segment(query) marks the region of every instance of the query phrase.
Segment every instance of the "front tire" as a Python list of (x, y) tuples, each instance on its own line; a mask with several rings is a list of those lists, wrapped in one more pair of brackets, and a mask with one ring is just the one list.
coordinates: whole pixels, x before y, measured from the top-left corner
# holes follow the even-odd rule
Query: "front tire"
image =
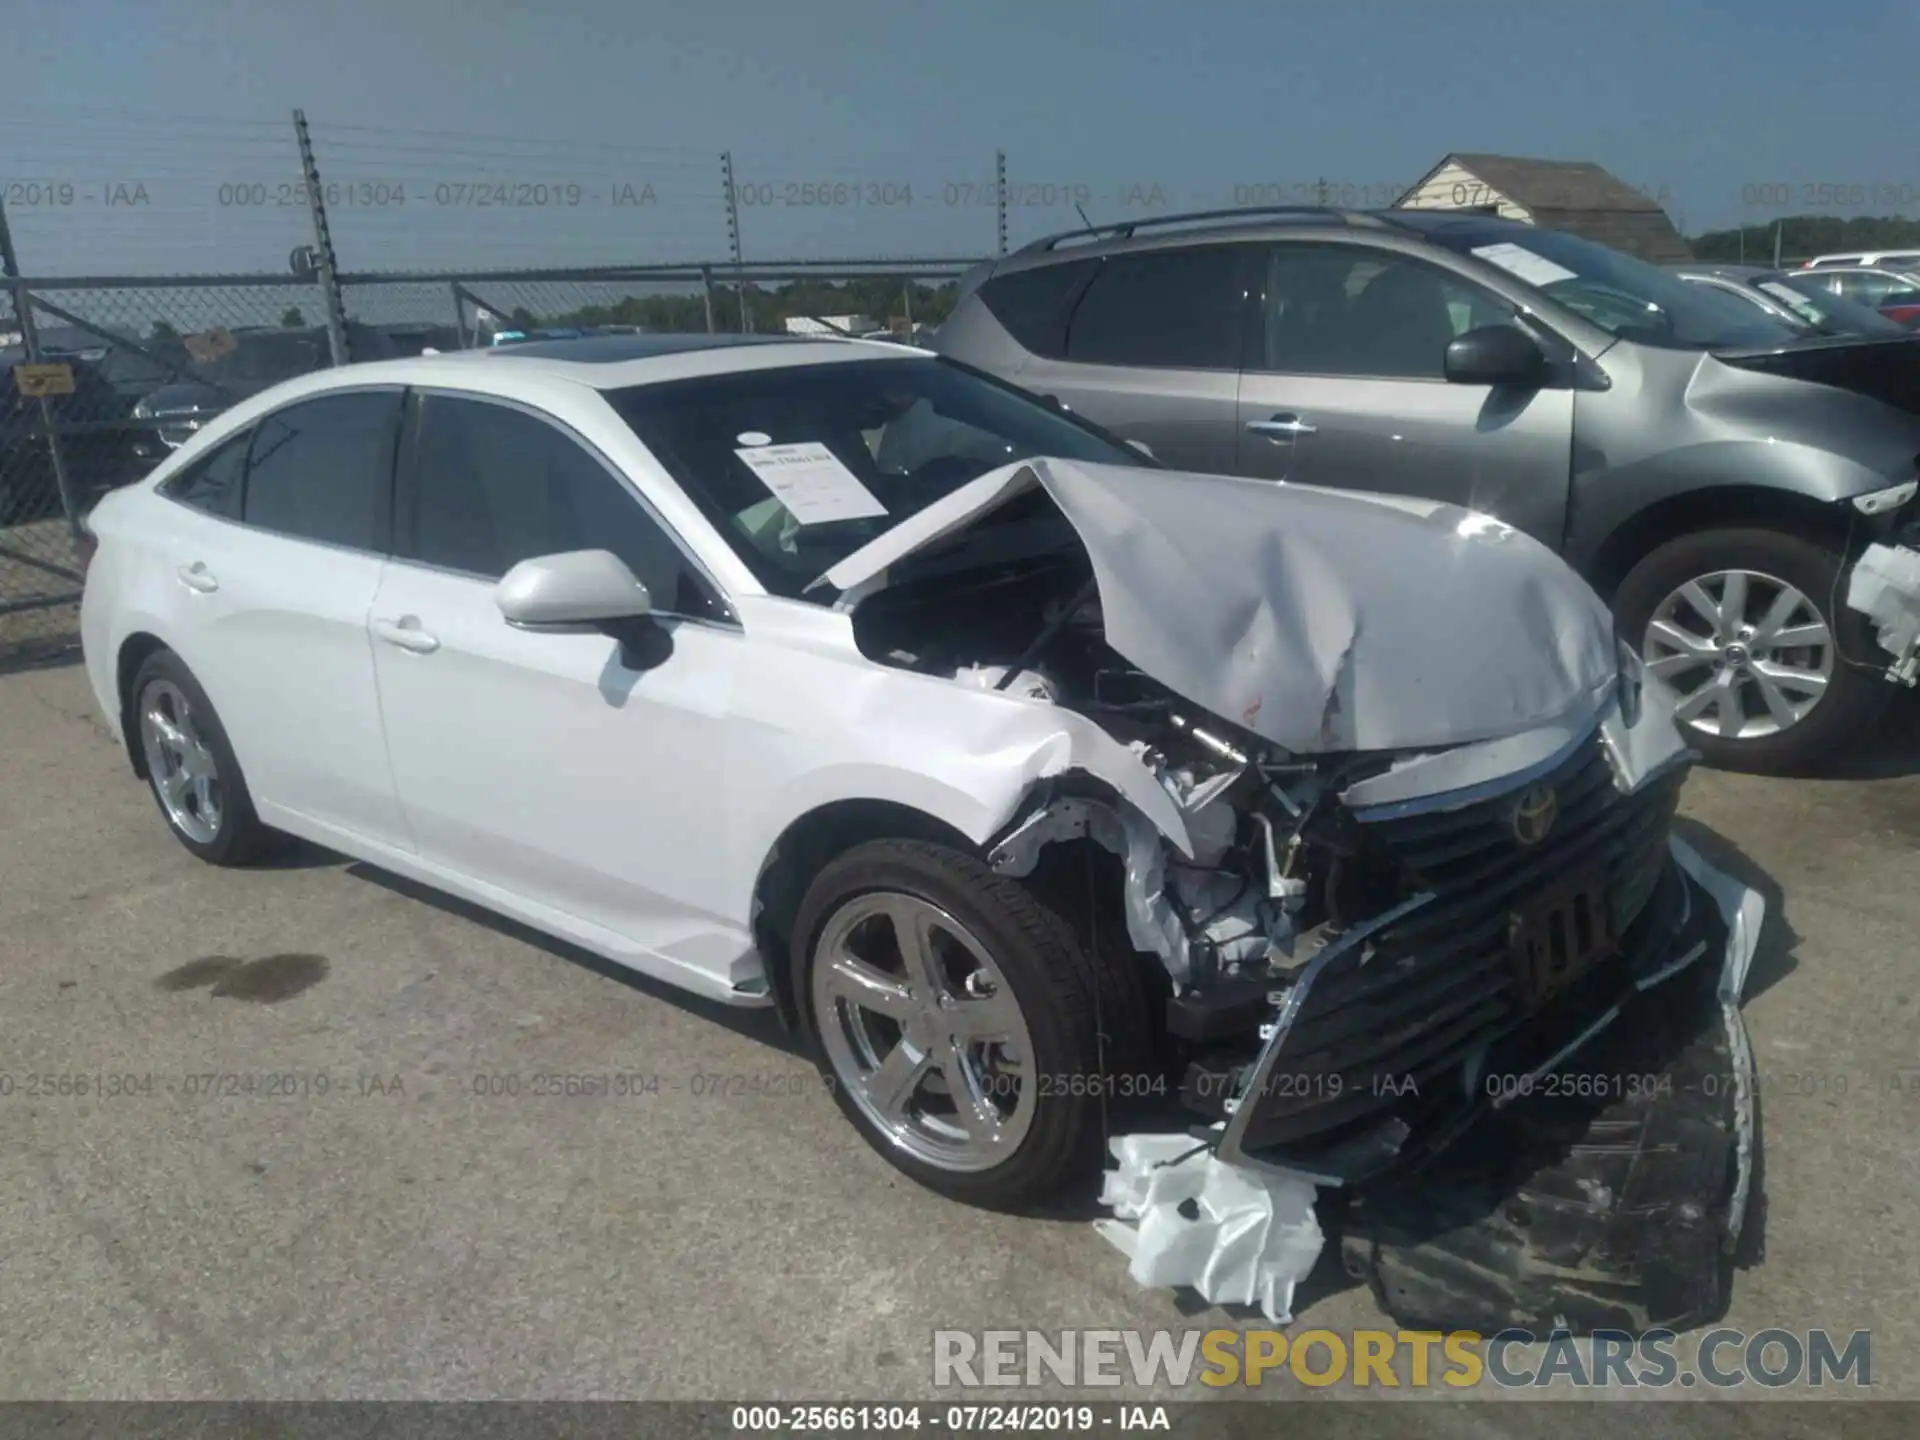
[(921, 1184), (953, 1198), (994, 1209), (1021, 1209), (1052, 1197), (1077, 1180), (1097, 1174), (1101, 1161), (1103, 1067), (1095, 968), (1070, 926), (1023, 886), (954, 848), (920, 841), (880, 840), (856, 846), (830, 862), (810, 885), (794, 926), (793, 969), (807, 1035), (837, 1103), (862, 1135), (891, 1164)]
[(1843, 603), (1844, 555), (1827, 544), (1761, 528), (1728, 528), (1686, 534), (1657, 548), (1630, 571), (1614, 598), (1619, 632), (1678, 696), (1677, 714), (1687, 739), (1712, 765), (1771, 773), (1803, 769), (1841, 754), (1869, 731), (1886, 703), (1889, 687), (1873, 665), (1880, 658), (1863, 619)]
[(203, 861), (222, 866), (244, 866), (268, 849), (272, 834), (258, 819), (243, 775), (214, 708), (188, 667), (171, 651), (158, 650), (142, 663), (133, 681), (130, 742), (138, 745), (149, 786), (164, 819), (181, 844)]

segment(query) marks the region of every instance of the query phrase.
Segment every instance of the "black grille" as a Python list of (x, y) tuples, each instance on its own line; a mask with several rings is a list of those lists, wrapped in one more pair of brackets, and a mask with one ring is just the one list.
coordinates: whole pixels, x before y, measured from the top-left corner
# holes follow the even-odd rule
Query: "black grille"
[[(1643, 965), (1664, 963), (1664, 936), (1637, 925), (1666, 867), (1667, 839), (1684, 771), (1676, 769), (1629, 797), (1619, 794), (1597, 734), (1552, 772), (1533, 783), (1459, 809), (1364, 824), (1370, 843), (1399, 866), (1410, 902), (1335, 941), (1303, 976), (1282, 1016), (1284, 1031), (1273, 1065), (1248, 1115), (1241, 1148), (1335, 1144), (1387, 1113), (1416, 1118), (1442, 1094), (1460, 1095), (1463, 1060), (1538, 1020), (1543, 1011), (1521, 996), (1513, 953), (1514, 916), (1550, 896), (1569, 876), (1584, 875), (1603, 886), (1618, 947), (1572, 988), (1582, 996), (1626, 990)], [(1514, 807), (1536, 784), (1552, 787), (1558, 814), (1544, 838), (1527, 846), (1515, 834)]]

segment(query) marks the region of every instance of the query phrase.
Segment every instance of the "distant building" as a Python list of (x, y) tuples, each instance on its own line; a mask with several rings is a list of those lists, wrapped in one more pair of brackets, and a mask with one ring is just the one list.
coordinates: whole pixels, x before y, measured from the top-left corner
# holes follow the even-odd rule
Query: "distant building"
[(1577, 235), (1656, 263), (1691, 261), (1692, 253), (1656, 198), (1630, 186), (1596, 164), (1481, 154), (1451, 153), (1396, 202), (1396, 208), (1454, 210), (1495, 215)]
[(875, 321), (869, 317), (857, 315), (829, 315), (817, 317), (787, 317), (784, 322), (787, 333), (799, 335), (845, 335), (862, 336), (877, 328)]

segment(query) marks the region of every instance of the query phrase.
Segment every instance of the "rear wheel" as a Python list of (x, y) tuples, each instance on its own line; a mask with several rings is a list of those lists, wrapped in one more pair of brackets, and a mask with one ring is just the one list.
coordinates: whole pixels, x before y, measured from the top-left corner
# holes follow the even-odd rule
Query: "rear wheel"
[(1094, 965), (1069, 926), (1022, 884), (996, 874), (975, 857), (948, 847), (919, 841), (881, 840), (856, 846), (829, 864), (811, 884), (796, 918), (793, 959), (809, 1037), (841, 1109), (881, 1155), (914, 1180), (955, 1198), (996, 1208), (1016, 1208), (1046, 1199), (1100, 1168), (1102, 1057)]
[(272, 835), (256, 816), (246, 784), (215, 710), (185, 664), (172, 652), (160, 649), (143, 662), (133, 683), (135, 735), (128, 738), (138, 745), (150, 788), (164, 818), (180, 842), (199, 858), (220, 865), (245, 865), (267, 848)]
[(1620, 631), (1677, 697), (1676, 711), (1689, 741), (1716, 765), (1767, 771), (1799, 768), (1837, 754), (1872, 726), (1887, 698), (1888, 685), (1866, 662), (1877, 654), (1865, 625), (1841, 600), (1843, 555), (1824, 544), (1765, 529), (1725, 529), (1688, 534), (1656, 549), (1629, 573), (1614, 600)]

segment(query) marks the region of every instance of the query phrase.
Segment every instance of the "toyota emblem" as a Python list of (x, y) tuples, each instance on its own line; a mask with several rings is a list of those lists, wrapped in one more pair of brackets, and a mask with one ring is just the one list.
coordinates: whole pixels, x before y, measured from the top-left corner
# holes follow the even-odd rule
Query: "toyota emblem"
[(1554, 787), (1539, 784), (1524, 792), (1510, 813), (1510, 825), (1515, 838), (1522, 846), (1533, 846), (1542, 842), (1552, 830), (1558, 811), (1558, 797)]

